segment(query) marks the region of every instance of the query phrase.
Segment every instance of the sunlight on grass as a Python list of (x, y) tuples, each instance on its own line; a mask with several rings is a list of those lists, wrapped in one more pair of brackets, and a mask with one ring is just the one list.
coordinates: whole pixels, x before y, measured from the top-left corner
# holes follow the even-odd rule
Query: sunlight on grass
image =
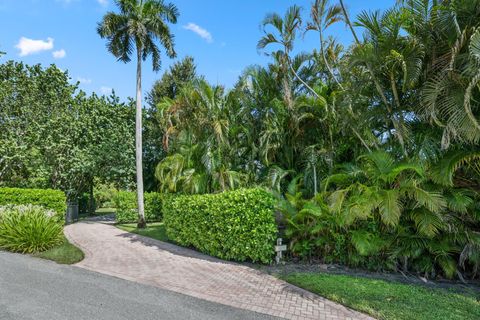
[(286, 281), (357, 310), (367, 313), (380, 319), (465, 319), (480, 319), (480, 310), (479, 293), (461, 294), (441, 289), (434, 289), (425, 287), (365, 278), (341, 275), (333, 275), (318, 273), (297, 273), (281, 277)]
[(33, 256), (40, 258), (54, 261), (60, 264), (73, 264), (83, 260), (84, 254), (81, 250), (72, 244), (64, 237), (64, 241), (59, 245), (53, 248), (43, 252), (33, 254)]
[(116, 209), (114, 208), (99, 208), (95, 211), (95, 215), (100, 215), (111, 214), (115, 213)]
[(116, 226), (125, 231), (137, 234), (155, 239), (161, 241), (167, 242), (171, 242), (167, 237), (165, 228), (163, 222), (159, 222), (155, 223), (148, 223), (147, 229), (138, 229), (136, 224), (120, 224)]

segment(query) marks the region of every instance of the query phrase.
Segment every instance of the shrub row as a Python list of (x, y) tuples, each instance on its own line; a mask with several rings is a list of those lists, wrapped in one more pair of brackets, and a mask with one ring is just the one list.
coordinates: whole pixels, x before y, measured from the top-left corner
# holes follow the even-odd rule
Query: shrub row
[(192, 246), (202, 252), (224, 259), (242, 261), (249, 260), (267, 263), (271, 262), (274, 252), (274, 247), (277, 231), (274, 214), (274, 200), (271, 194), (261, 189), (242, 189), (216, 194), (185, 196), (171, 196), (165, 199), (163, 206), (164, 221), (168, 238), (183, 246)]
[(0, 188), (0, 206), (9, 205), (37, 205), (49, 210), (53, 210), (57, 215), (57, 219), (63, 221), (66, 210), (66, 196), (62, 191), (49, 189), (31, 189), (9, 188)]
[[(136, 192), (119, 191), (121, 192), (116, 193), (113, 200), (115, 204), (116, 212), (116, 223), (130, 223), (137, 222), (138, 218), (137, 200)], [(162, 207), (161, 194), (152, 192), (152, 193), (144, 193), (145, 214), (145, 218), (147, 222), (159, 221), (162, 219)]]

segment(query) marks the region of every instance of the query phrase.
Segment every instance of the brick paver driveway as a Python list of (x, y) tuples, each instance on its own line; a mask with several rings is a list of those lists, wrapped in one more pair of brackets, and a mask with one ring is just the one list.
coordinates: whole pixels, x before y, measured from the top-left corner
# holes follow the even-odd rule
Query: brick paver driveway
[(191, 250), (137, 235), (122, 231), (108, 223), (84, 221), (66, 227), (65, 231), (67, 238), (85, 251), (85, 259), (76, 265), (83, 268), (141, 283), (155, 286), (210, 301), (288, 319), (370, 319), (369, 317), (323, 298), (290, 285), (274, 277), (245, 266), (216, 259)]

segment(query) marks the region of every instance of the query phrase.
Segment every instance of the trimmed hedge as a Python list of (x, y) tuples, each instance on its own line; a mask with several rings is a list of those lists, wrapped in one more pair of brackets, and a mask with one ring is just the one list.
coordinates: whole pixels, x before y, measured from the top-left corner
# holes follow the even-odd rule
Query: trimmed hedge
[(274, 199), (272, 195), (263, 189), (257, 188), (253, 189), (241, 189), (217, 194), (172, 196), (166, 199), (163, 205), (164, 223), (168, 238), (183, 246), (192, 246), (202, 252), (224, 259), (242, 261), (249, 260), (270, 263), (274, 254), (274, 247), (277, 234), (274, 211)]
[(41, 206), (46, 209), (55, 211), (59, 220), (63, 220), (65, 216), (67, 206), (66, 203), (66, 196), (62, 191), (49, 189), (31, 189), (9, 188), (0, 188), (0, 206), (7, 205), (34, 205)]
[[(133, 223), (138, 221), (137, 199), (136, 192), (119, 191), (121, 192), (116, 193), (113, 199), (116, 210), (116, 223)], [(145, 216), (146, 222), (162, 221), (162, 203), (160, 193), (144, 193)]]

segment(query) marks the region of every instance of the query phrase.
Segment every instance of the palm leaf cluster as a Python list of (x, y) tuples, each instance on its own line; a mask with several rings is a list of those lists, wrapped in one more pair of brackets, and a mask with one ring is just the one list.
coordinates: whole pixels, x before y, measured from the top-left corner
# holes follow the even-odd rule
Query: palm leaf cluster
[[(480, 264), (478, 199), (479, 181), (479, 132), (480, 0), (439, 1), (419, 0), (399, 1), (387, 11), (362, 12), (356, 17), (350, 17), (344, 2), (317, 0), (308, 9), (293, 5), (283, 14), (271, 13), (261, 23), (263, 34), (256, 49), (272, 59), (267, 66), (251, 66), (245, 69), (232, 90), (210, 85), (198, 75), (184, 83), (174, 96), (163, 99), (155, 104), (149, 120), (159, 123), (165, 157), (156, 168), (159, 189), (164, 192), (203, 193), (218, 192), (243, 186), (261, 185), (276, 193), (285, 228), (285, 237), (289, 239), (292, 257), (342, 263), (376, 269), (387, 269), (420, 273), (426, 276), (477, 276)], [(341, 46), (329, 32), (333, 24), (346, 23), (353, 34), (354, 42), (348, 47)], [(319, 46), (310, 52), (298, 52), (295, 45), (307, 37), (313, 37)]]

